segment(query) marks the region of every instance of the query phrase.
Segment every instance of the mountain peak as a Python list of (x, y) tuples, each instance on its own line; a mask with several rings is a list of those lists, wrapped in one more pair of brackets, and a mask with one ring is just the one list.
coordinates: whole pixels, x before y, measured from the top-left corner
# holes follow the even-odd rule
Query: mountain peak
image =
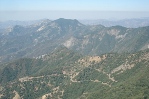
[(72, 25), (75, 26), (82, 26), (84, 24), (81, 24), (78, 20), (74, 19), (68, 19), (60, 18), (56, 20), (53, 21), (62, 26)]
[(54, 20), (58, 22), (63, 21), (71, 21), (80, 22), (76, 19), (70, 19), (60, 18), (56, 20)]

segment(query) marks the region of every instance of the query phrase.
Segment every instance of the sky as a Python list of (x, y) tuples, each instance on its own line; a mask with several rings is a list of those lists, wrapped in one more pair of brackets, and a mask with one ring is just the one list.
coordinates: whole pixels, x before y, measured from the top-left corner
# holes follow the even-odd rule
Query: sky
[(0, 21), (11, 20), (33, 20), (46, 18), (51, 19), (64, 18), (83, 19), (109, 19), (114, 18), (112, 19), (134, 18), (149, 17), (149, 0), (0, 0)]

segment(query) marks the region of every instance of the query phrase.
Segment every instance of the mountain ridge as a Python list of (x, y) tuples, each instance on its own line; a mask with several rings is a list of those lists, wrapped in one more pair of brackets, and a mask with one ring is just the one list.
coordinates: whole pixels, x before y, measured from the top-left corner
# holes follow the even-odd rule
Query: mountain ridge
[[(35, 57), (52, 52), (57, 47), (62, 45), (72, 50), (78, 51), (82, 54), (87, 55), (99, 55), (104, 53), (113, 52), (132, 52), (141, 50), (146, 49), (149, 43), (148, 36), (149, 27), (131, 28), (127, 28), (120, 26), (105, 27), (101, 25), (84, 25), (80, 23), (80, 22), (76, 20), (66, 19), (61, 18), (56, 20), (52, 21), (49, 20), (45, 22), (41, 22), (41, 23), (37, 25), (33, 25), (25, 27), (15, 26), (11, 31), (7, 31), (0, 33), (0, 38), (2, 38), (0, 41), (1, 45), (0, 47), (1, 47), (0, 51), (2, 52), (0, 55), (0, 61), (3, 62), (7, 62), (7, 61), (16, 59), (24, 57), (31, 57), (29, 58)], [(146, 39), (141, 39), (144, 38)]]

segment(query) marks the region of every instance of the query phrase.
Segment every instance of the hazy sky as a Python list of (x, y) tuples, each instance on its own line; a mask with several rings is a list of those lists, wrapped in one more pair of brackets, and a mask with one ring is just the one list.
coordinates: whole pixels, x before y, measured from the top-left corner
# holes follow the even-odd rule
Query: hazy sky
[(120, 19), (121, 18), (134, 18), (145, 17), (149, 17), (149, 0), (0, 0), (0, 21), (11, 20), (29, 20), (46, 18), (50, 19), (54, 19), (62, 17), (65, 18), (88, 19), (101, 19), (116, 18)]

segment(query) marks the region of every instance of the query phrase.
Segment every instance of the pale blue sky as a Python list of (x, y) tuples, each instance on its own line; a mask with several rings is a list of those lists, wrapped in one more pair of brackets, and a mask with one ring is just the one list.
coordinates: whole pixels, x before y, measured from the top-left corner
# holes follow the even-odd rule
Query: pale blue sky
[(107, 11), (140, 11), (149, 11), (149, 0), (0, 0), (0, 10), (90, 10)]
[[(76, 18), (85, 19), (90, 18), (94, 19), (105, 18), (109, 18), (113, 17), (118, 18), (123, 18), (125, 16), (126, 12), (130, 12), (129, 13), (126, 17), (126, 18), (139, 17), (149, 17), (149, 14), (146, 12), (149, 12), (149, 0), (0, 0), (0, 21), (5, 20), (29, 20), (41, 18), (50, 18), (52, 19), (60, 17), (69, 18)], [(112, 14), (108, 14), (109, 12)], [(103, 14), (105, 15), (100, 15)], [(95, 16), (97, 17), (92, 17)], [(40, 11), (40, 15), (39, 13)], [(117, 11), (117, 15), (116, 13)]]

